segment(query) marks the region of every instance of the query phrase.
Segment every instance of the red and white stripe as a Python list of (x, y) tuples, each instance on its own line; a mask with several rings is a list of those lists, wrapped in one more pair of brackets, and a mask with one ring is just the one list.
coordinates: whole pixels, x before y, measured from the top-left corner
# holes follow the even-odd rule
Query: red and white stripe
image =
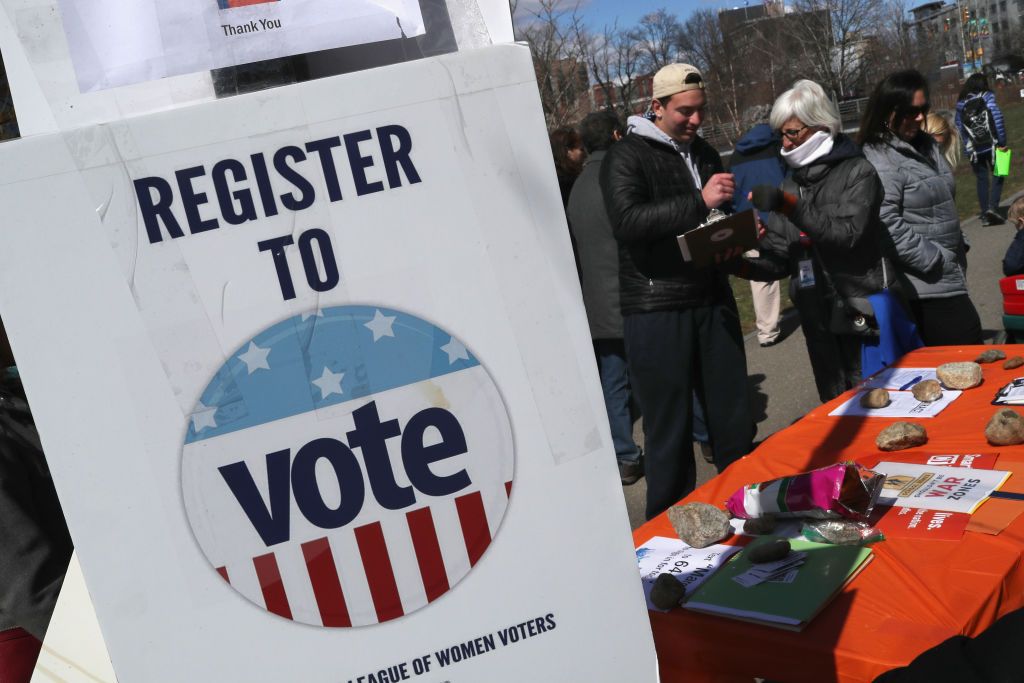
[(411, 510), (404, 516), (348, 528), (299, 544), (293, 544), (217, 570), (221, 577), (253, 602), (282, 617), (330, 627), (362, 626), (392, 620), (419, 608), (443, 595), (479, 561), (495, 535), (511, 491), (511, 480), (504, 483), (503, 500), (473, 492)]

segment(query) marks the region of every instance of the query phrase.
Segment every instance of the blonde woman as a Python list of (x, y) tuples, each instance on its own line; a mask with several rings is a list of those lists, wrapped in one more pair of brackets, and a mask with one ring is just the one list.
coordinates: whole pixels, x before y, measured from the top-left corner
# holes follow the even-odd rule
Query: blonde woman
[(925, 132), (931, 135), (938, 145), (939, 150), (951, 167), (955, 171), (961, 158), (961, 151), (960, 136), (956, 129), (946, 117), (940, 114), (933, 112), (927, 115), (923, 128)]
[(1024, 274), (1024, 196), (1014, 201), (1009, 210), (1008, 220), (1016, 230), (1016, 234), (1003, 259), (1003, 272), (1006, 277)]

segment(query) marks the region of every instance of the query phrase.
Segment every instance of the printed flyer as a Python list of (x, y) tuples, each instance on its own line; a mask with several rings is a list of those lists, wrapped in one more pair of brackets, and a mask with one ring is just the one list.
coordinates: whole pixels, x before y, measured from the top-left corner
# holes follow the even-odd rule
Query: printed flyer
[(1005, 482), (1011, 473), (1004, 471), (921, 465), (884, 461), (878, 463), (873, 469), (887, 476), (878, 504), (966, 513), (971, 513)]
[(692, 548), (677, 538), (654, 537), (635, 550), (648, 610), (667, 612), (656, 607), (650, 601), (650, 593), (654, 583), (661, 573), (671, 573), (685, 587), (687, 596), (694, 591), (735, 553), (743, 548), (739, 545), (716, 544), (703, 548)]
[(425, 26), (418, 0), (197, 0), (113, 2), (109, 0), (59, 0), (59, 6), (80, 89), (86, 92), (205, 70), (340, 47), (411, 38), (424, 34)]

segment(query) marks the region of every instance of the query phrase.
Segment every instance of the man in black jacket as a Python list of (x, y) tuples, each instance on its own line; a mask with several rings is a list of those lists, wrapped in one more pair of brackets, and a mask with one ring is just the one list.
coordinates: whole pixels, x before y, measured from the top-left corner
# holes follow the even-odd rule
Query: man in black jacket
[(582, 172), (574, 184), (568, 201), (567, 214), (569, 225), (577, 247), (583, 298), (586, 309), (622, 484), (630, 485), (639, 480), (643, 473), (640, 450), (633, 439), (633, 422), (630, 408), (631, 398), (619, 303), (618, 248), (605, 208), (599, 185), (599, 170), (608, 149), (623, 137), (625, 131), (620, 119), (613, 113), (605, 111), (590, 114), (580, 123), (580, 132), (587, 155)]
[(652, 109), (654, 120), (631, 116), (628, 136), (610, 150), (601, 169), (600, 185), (619, 246), (620, 270), (620, 302), (624, 323), (624, 338), (634, 388), (644, 417), (647, 490), (646, 517), (652, 518), (692, 491), (697, 480), (692, 445), (693, 389), (704, 396), (710, 438), (719, 470), (749, 452), (755, 429), (749, 408), (745, 354), (735, 301), (725, 273), (716, 268), (698, 268), (683, 260), (675, 237), (702, 224), (712, 208), (727, 207), (735, 193), (732, 175), (724, 173), (719, 154), (697, 135), (706, 103), (703, 77), (695, 67), (672, 63), (654, 75)]

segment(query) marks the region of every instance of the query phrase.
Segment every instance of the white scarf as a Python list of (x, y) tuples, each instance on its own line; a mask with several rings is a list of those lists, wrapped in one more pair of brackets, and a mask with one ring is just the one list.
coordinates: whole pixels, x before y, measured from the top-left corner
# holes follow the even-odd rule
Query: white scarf
[(791, 168), (799, 168), (807, 166), (826, 155), (832, 150), (834, 139), (828, 131), (818, 131), (809, 137), (803, 144), (790, 150), (781, 150), (781, 156)]

